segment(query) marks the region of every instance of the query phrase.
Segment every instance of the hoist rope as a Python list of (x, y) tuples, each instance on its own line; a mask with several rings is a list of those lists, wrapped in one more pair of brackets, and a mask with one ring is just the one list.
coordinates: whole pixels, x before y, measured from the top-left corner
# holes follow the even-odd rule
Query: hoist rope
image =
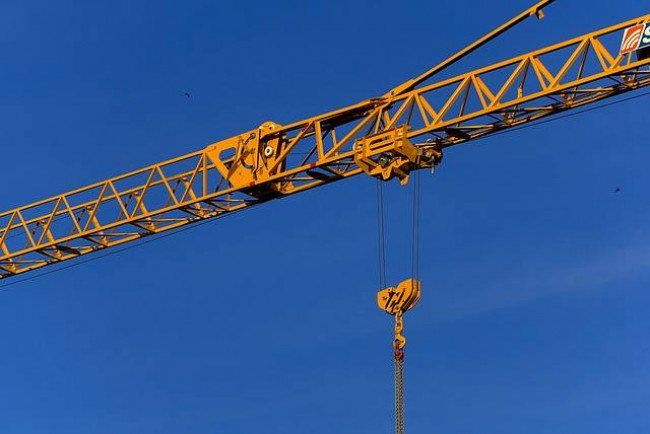
[[(398, 311), (395, 315), (395, 337), (393, 342), (394, 364), (394, 414), (395, 434), (404, 434), (405, 430), (404, 415), (404, 343), (402, 335), (403, 325), (403, 311)], [(386, 289), (386, 221), (385, 216), (383, 182), (378, 179), (376, 186), (377, 201), (378, 255), (378, 266), (380, 290)], [(411, 175), (413, 180), (412, 201), (412, 216), (411, 271), (413, 279), (419, 280), (419, 224), (420, 202), (420, 177), (418, 171), (413, 171)]]
[(419, 224), (420, 202), (420, 175), (419, 171), (414, 171), (411, 175), (413, 178), (413, 199), (412, 222), (412, 278), (418, 280), (419, 278)]
[(385, 225), (386, 225), (384, 213), (384, 201), (383, 182), (379, 179), (377, 179), (376, 184), (377, 195), (378, 241), (378, 260), (379, 264), (378, 268), (379, 276), (379, 288), (380, 290), (386, 287), (386, 258)]
[[(404, 434), (405, 430), (404, 413), (404, 352), (403, 343), (400, 347), (400, 342), (396, 339), (394, 342), (394, 396), (395, 418), (395, 434)], [(419, 225), (420, 203), (420, 175), (418, 171), (415, 171), (410, 174), (413, 178), (412, 211), (412, 241), (411, 250), (412, 270), (412, 278), (419, 281)], [(402, 312), (400, 310), (395, 317), (395, 327), (396, 337), (401, 335), (403, 328)]]

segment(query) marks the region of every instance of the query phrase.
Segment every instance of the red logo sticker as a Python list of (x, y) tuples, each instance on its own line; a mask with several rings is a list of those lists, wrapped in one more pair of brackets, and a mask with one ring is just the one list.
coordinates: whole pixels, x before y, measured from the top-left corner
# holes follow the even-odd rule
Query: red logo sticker
[(645, 24), (642, 24), (626, 29), (621, 46), (620, 54), (626, 54), (635, 51), (640, 48), (641, 42), (646, 26)]

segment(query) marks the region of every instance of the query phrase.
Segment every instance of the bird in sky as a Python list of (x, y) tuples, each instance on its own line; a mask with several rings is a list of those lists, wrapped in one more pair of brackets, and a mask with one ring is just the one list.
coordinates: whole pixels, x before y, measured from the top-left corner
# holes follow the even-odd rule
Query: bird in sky
[(615, 189), (615, 193), (620, 193), (621, 191), (621, 189), (622, 188), (618, 187)]
[(189, 99), (191, 96), (189, 92), (184, 92), (183, 95), (185, 96)]

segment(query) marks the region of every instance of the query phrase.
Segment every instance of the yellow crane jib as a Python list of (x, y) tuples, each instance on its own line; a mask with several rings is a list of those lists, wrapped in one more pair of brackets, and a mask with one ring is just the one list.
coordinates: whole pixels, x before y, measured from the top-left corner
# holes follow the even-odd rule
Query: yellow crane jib
[(18, 207), (0, 213), (0, 279), (11, 277), (192, 224), (242, 210), (265, 201), (305, 191), (365, 173), (383, 179), (398, 178), (405, 184), (409, 171), (439, 164), (443, 149), (496, 134), (565, 112), (650, 86), (650, 15), (645, 15), (451, 77), (438, 77), (439, 73), (519, 23), (537, 15), (554, 1), (543, 0), (454, 55), (384, 95), (281, 126), (270, 121), (260, 127), (201, 149)]

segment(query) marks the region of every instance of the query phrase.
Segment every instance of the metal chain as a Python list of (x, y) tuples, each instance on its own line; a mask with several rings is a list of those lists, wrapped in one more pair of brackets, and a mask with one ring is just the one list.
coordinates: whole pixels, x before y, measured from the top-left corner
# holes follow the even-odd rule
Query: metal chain
[(394, 387), (395, 409), (395, 434), (404, 434), (404, 414), (403, 391), (404, 350), (404, 348), (406, 341), (402, 334), (403, 329), (402, 312), (399, 310), (395, 317), (394, 359), (395, 364), (394, 375)]
[(395, 357), (395, 433), (398, 434), (404, 434), (405, 431), (404, 426), (404, 414), (403, 391), (403, 373), (404, 365), (403, 351), (402, 353), (402, 357)]
[(404, 329), (403, 322), (403, 311), (398, 311), (395, 316), (394, 337), (394, 347), (397, 355), (397, 350), (403, 350), (406, 344), (406, 338), (402, 335), (403, 327)]

